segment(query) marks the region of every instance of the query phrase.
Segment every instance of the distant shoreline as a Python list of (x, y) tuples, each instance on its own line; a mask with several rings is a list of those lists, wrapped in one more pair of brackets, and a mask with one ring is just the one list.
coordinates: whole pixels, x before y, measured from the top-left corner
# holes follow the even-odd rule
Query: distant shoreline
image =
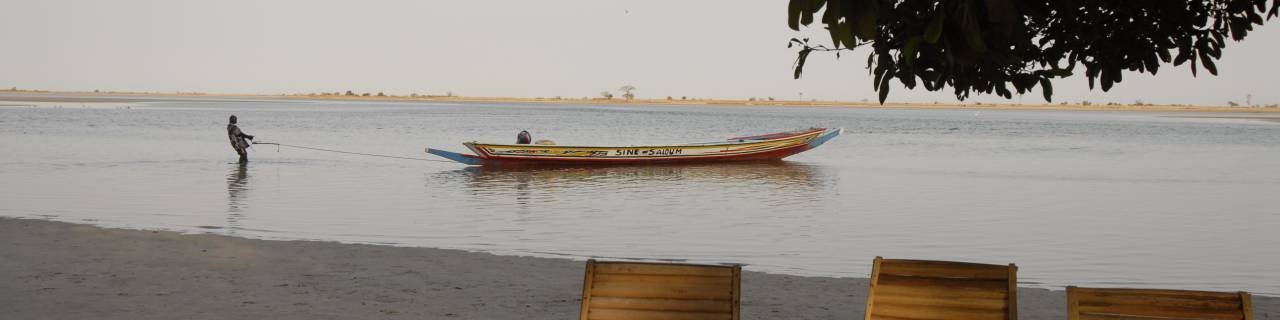
[[(685, 106), (769, 106), (792, 107), (826, 107), (872, 109), (952, 109), (975, 110), (1042, 110), (1065, 111), (1117, 111), (1140, 112), (1199, 112), (1280, 114), (1280, 108), (1212, 106), (1169, 104), (1156, 105), (1150, 104), (1137, 105), (1133, 104), (1062, 104), (964, 103), (956, 104), (904, 103), (890, 102), (884, 105), (870, 102), (820, 101), (802, 101), (786, 100), (764, 101), (708, 99), (687, 100), (679, 99), (637, 99), (630, 101), (615, 99), (514, 98), (504, 97), (426, 96), (366, 96), (328, 95), (289, 95), (174, 93), (89, 92), (24, 91), (0, 90), (0, 101), (78, 102), (82, 103), (103, 102), (142, 102), (166, 98), (229, 98), (299, 100), (433, 102), (584, 104), (603, 105), (662, 105)], [(16, 100), (12, 98), (25, 98)]]

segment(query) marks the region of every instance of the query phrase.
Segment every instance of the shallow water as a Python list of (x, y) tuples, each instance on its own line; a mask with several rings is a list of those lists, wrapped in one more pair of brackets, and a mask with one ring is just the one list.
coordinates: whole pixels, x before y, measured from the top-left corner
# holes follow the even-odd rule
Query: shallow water
[[(803, 275), (867, 276), (873, 256), (1018, 264), (1022, 285), (1056, 288), (1067, 285), (1184, 288), (1280, 294), (1280, 238), (1274, 234), (1280, 227), (1280, 123), (1243, 119), (1188, 118), (1172, 113), (842, 109), (838, 108), (626, 106), (307, 101), (195, 98), (120, 101), (105, 106), (79, 102), (45, 102), (33, 108), (5, 102), (0, 112), (0, 216), (38, 218), (130, 228), (158, 228), (274, 239), (312, 239), (461, 249), (521, 255), (744, 263), (751, 270)], [(451, 163), (374, 158), (258, 145), (246, 166), (237, 165), (224, 133), (226, 116), (234, 113), (257, 140), (426, 159), (425, 146), (465, 152), (460, 141), (509, 142), (521, 128), (561, 144), (640, 144), (693, 142), (810, 127), (845, 127), (845, 135), (781, 163), (594, 168), (490, 169)]]

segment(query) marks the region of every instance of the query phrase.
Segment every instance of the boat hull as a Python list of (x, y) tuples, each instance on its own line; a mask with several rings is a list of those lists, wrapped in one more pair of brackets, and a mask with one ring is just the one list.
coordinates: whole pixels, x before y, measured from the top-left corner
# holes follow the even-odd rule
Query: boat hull
[(504, 166), (581, 165), (625, 165), (736, 161), (774, 161), (815, 148), (841, 133), (843, 129), (830, 129), (817, 128), (792, 132), (737, 138), (718, 142), (682, 145), (611, 147), (520, 145), (464, 143), (475, 155), (456, 153), (435, 149), (427, 149), (429, 153), (469, 165)]

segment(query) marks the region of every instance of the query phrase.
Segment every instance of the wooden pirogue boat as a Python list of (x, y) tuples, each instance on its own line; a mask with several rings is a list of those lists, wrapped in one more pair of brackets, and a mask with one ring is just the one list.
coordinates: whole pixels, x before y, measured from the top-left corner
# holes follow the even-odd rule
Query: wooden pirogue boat
[(754, 161), (777, 160), (814, 148), (844, 132), (839, 128), (812, 128), (794, 131), (753, 136), (731, 138), (727, 140), (703, 143), (657, 146), (566, 146), (527, 144), (491, 144), (472, 142), (464, 143), (475, 155), (464, 154), (429, 148), (425, 152), (470, 165), (526, 166), (531, 165), (605, 165), (730, 161)]

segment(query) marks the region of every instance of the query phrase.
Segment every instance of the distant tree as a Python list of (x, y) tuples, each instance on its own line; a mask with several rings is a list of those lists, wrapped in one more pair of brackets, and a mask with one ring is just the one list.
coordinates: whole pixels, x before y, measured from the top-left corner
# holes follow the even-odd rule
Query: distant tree
[(365, 97), (369, 97), (371, 94), (366, 92), (366, 93), (361, 94), (361, 96)]
[(345, 93), (346, 96), (356, 96), (356, 95), (353, 91), (349, 90), (348, 89)]
[(614, 96), (611, 92), (607, 91), (602, 91), (600, 94), (601, 97), (607, 100), (611, 100)]
[(767, 97), (768, 101), (775, 101), (775, 98), (770, 96), (771, 97)]
[(454, 96), (452, 92), (450, 91), (448, 91), (446, 95), (448, 97), (452, 97)]
[(386, 95), (382, 92), (378, 92), (376, 96), (381, 97), (385, 97)]
[(630, 101), (634, 99), (636, 97), (635, 96), (633, 92), (637, 88), (631, 85), (625, 85), (621, 87), (618, 90), (623, 92), (623, 96), (626, 100)]
[(1239, 42), (1257, 25), (1280, 14), (1280, 1), (1254, 0), (1174, 0), (1152, 1), (1113, 0), (1041, 1), (989, 0), (940, 0), (918, 1), (882, 0), (790, 0), (787, 25), (794, 30), (812, 24), (818, 11), (823, 11), (820, 21), (830, 33), (831, 45), (811, 45), (808, 39), (791, 39), (789, 46), (800, 46), (794, 66), (794, 77), (799, 78), (808, 55), (815, 51), (845, 51), (865, 45), (871, 48), (867, 68), (874, 77), (872, 84), (882, 104), (888, 96), (891, 80), (896, 79), (909, 90), (921, 83), (927, 91), (937, 91), (950, 86), (958, 99), (966, 99), (972, 93), (995, 94), (1010, 99), (1015, 91), (1021, 95), (1039, 85), (1046, 101), (1052, 98), (1051, 79), (1072, 76), (1078, 63), (1082, 65), (1090, 86), (1099, 81), (1104, 92), (1120, 81), (1125, 71), (1155, 74), (1162, 63), (1171, 63), (1175, 66), (1189, 63), (1194, 77), (1198, 64), (1216, 76), (1216, 60), (1220, 58), (1227, 38)]
[(687, 96), (683, 96), (682, 95), (681, 100), (687, 100)]
[(673, 97), (672, 96), (668, 96), (667, 95), (666, 100), (671, 101), (669, 100), (673, 100)]
[(747, 100), (751, 102), (757, 101), (756, 100), (756, 98), (755, 97), (751, 97)]
[(1232, 101), (1229, 101), (1227, 102), (1230, 107), (1237, 107), (1240, 105), (1236, 102)]

